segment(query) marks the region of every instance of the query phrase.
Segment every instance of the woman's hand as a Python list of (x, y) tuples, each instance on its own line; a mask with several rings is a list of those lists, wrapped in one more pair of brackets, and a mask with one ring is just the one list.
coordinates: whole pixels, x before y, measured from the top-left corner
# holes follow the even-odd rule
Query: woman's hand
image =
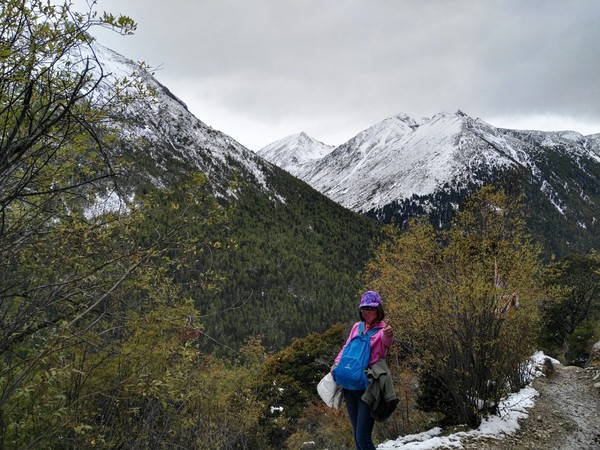
[(393, 339), (394, 333), (392, 326), (388, 323), (386, 323), (386, 325), (383, 330), (384, 334), (389, 337)]

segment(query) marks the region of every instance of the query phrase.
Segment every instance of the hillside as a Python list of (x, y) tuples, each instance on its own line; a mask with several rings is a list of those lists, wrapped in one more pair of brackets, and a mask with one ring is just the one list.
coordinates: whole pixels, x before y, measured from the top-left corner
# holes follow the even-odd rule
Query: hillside
[[(344, 208), (286, 172), (260, 158), (230, 137), (208, 126), (189, 112), (184, 103), (148, 73), (143, 73), (143, 81), (156, 92), (152, 101), (142, 101), (130, 106), (123, 116), (114, 118), (127, 124), (113, 151), (122, 154), (127, 161), (120, 183), (120, 196), (135, 197), (150, 190), (182, 190), (184, 181), (198, 172), (206, 176), (208, 189), (229, 212), (228, 226), (213, 230), (214, 239), (232, 243), (213, 250), (204, 259), (194, 263), (196, 273), (207, 268), (221, 277), (219, 293), (199, 290), (183, 291), (193, 298), (204, 317), (206, 345), (220, 344), (221, 348), (236, 347), (249, 336), (262, 335), (266, 346), (279, 348), (312, 331), (323, 331), (335, 322), (347, 320), (353, 316), (356, 295), (361, 286), (357, 276), (370, 255), (371, 242), (377, 235), (379, 227), (376, 222)], [(138, 70), (134, 63), (100, 46), (98, 51), (107, 67), (116, 73)], [(170, 213), (157, 211), (152, 226), (168, 222)], [(177, 275), (182, 286), (188, 285), (195, 271)]]

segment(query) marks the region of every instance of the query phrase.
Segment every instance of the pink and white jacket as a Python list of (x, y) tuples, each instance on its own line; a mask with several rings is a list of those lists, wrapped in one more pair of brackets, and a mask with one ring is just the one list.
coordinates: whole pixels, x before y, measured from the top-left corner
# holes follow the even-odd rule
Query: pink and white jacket
[[(369, 367), (373, 365), (378, 361), (385, 358), (388, 348), (392, 345), (393, 338), (387, 336), (382, 332), (386, 325), (383, 320), (374, 326), (369, 328), (365, 325), (365, 333), (374, 328), (380, 328), (382, 329), (371, 337)], [(338, 364), (345, 348), (352, 338), (358, 334), (358, 331), (360, 322), (356, 322), (353, 326), (345, 344), (340, 351), (335, 360), (334, 364)]]

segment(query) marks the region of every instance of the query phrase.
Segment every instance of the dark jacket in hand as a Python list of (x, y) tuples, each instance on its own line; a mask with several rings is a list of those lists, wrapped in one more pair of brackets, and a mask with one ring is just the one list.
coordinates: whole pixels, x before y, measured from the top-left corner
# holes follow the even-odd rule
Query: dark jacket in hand
[(385, 359), (381, 359), (371, 367), (367, 369), (367, 378), (369, 382), (367, 389), (361, 398), (371, 407), (371, 416), (377, 421), (381, 422), (389, 418), (397, 406), (399, 399), (395, 391), (391, 374), (389, 368)]

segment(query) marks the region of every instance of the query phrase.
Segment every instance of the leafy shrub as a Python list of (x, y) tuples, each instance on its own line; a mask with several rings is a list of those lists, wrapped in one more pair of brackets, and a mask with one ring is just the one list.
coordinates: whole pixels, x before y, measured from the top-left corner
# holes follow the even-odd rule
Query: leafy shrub
[[(465, 423), (476, 427), (483, 417), (495, 411), (499, 401), (505, 394), (509, 383), (518, 384), (521, 366), (532, 352), (538, 324), (537, 310), (541, 295), (538, 280), (540, 275), (539, 250), (526, 235), (521, 211), (517, 202), (510, 201), (503, 193), (484, 188), (471, 198), (463, 210), (459, 211), (449, 230), (436, 230), (424, 221), (413, 221), (403, 233), (390, 228), (390, 239), (379, 248), (376, 258), (367, 266), (366, 277), (369, 286), (382, 294), (390, 320), (396, 331), (396, 345), (402, 344), (419, 363), (421, 396), (420, 404), (429, 410), (444, 414), (446, 423)], [(513, 294), (518, 295), (520, 308), (501, 311)]]

